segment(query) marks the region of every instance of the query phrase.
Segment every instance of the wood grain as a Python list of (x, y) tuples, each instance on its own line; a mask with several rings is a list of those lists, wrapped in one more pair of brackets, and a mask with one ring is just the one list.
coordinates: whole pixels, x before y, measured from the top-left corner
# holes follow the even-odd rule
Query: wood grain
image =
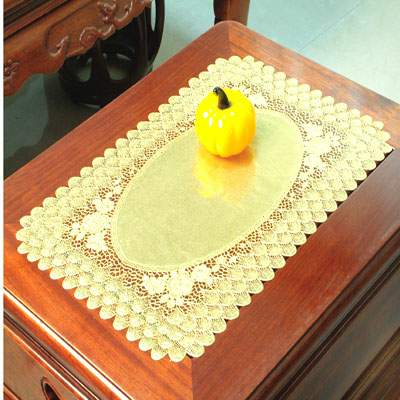
[[(396, 303), (399, 291), (399, 270), (398, 265), (399, 231), (384, 247), (384, 250), (374, 257), (362, 271), (334, 302), (319, 320), (284, 358), (280, 364), (255, 391), (250, 399), (271, 398), (296, 398), (300, 391), (309, 399), (319, 395), (323, 398), (340, 398), (383, 345), (393, 331), (399, 324), (399, 316)], [(397, 263), (392, 263), (389, 254), (397, 254)], [(322, 395), (319, 391), (329, 388), (329, 392)], [(375, 321), (383, 328), (377, 331)]]
[(232, 20), (241, 23), (245, 25), (247, 24), (248, 15), (249, 11), (250, 0), (214, 0), (213, 4), (215, 17), (215, 24), (221, 21)]
[[(7, 312), (4, 319), (5, 341), (5, 384), (9, 390), (20, 395), (20, 392), (33, 387), (36, 391), (41, 384), (40, 379), (45, 378), (52, 387), (61, 385), (69, 392), (73, 393), (76, 398), (81, 399), (94, 399), (98, 398), (95, 394), (88, 389), (78, 378), (67, 371), (64, 366), (48, 353), (40, 344), (37, 338), (32, 337), (20, 326), (14, 323)], [(35, 370), (34, 378), (31, 373), (26, 379), (21, 379), (21, 370), (28, 368)]]
[(120, 29), (127, 25), (133, 18), (141, 13), (150, 0), (103, 0), (94, 2), (90, 0), (74, 0), (66, 2), (57, 2), (59, 6), (54, 8), (54, 2), (47, 2), (31, 12), (22, 16), (23, 21), (16, 20), (9, 28), (18, 31), (8, 31), (4, 44), (4, 89), (5, 95), (13, 94), (33, 73), (47, 73), (56, 71), (60, 68), (67, 57), (82, 54), (92, 47), (97, 39), (104, 39), (110, 36), (116, 29)]
[[(261, 294), (254, 296), (251, 305), (242, 309), (239, 318), (228, 323), (227, 331), (217, 336), (216, 341), (199, 360), (187, 358), (181, 363), (175, 364), (165, 360), (153, 362), (148, 354), (138, 350), (137, 343), (129, 343), (122, 332), (114, 331), (110, 321), (100, 320), (97, 311), (88, 310), (84, 302), (74, 299), (71, 291), (64, 291), (59, 281), (51, 281), (47, 275), (16, 252), (15, 232), (19, 229), (19, 219), (66, 182), (110, 146), (171, 96), (218, 57), (251, 55), (324, 92), (383, 121), (392, 135), (391, 144), (400, 145), (400, 114), (398, 105), (254, 33), (238, 23), (222, 22), (217, 25), (31, 162), (19, 170), (5, 181), (5, 308), (10, 319), (38, 341), (45, 350), (100, 398), (168, 399), (243, 399), (264, 381), (264, 387), (278, 394), (293, 378), (292, 373), (302, 371), (302, 366), (327, 344), (338, 326), (354, 312), (358, 303), (388, 270), (399, 246), (398, 235), (400, 228), (400, 183), (398, 176), (400, 165), (400, 151), (394, 151), (318, 230), (266, 287)], [(391, 325), (385, 327), (385, 338), (393, 334)], [(292, 372), (289, 361), (295, 362)]]
[[(4, 39), (6, 39), (17, 31), (22, 29), (28, 25), (32, 23), (41, 17), (50, 12), (60, 5), (64, 3), (69, 0), (54, 0), (50, 1), (46, 0), (37, 0), (41, 3), (35, 4), (34, 2), (26, 1), (21, 2), (30, 4), (27, 10), (25, 7), (16, 9), (12, 8), (9, 10), (5, 10)], [(30, 6), (34, 5), (34, 7)]]
[[(374, 288), (369, 291), (356, 307), (358, 311), (350, 313), (351, 317), (342, 324), (339, 329), (336, 328), (332, 342), (324, 346), (323, 352), (318, 354), (312, 364), (307, 367), (299, 377), (284, 390), (288, 394), (287, 398), (293, 400), (301, 398), (326, 399), (335, 399), (342, 398), (357, 379), (373, 360), (400, 325), (400, 314), (397, 309), (400, 302), (400, 263), (396, 261), (396, 264), (389, 267), (387, 271)], [(400, 243), (399, 237), (396, 245)], [(393, 378), (388, 378), (393, 382)]]
[(3, 392), (4, 400), (20, 400), (5, 384), (4, 386), (4, 390)]
[(7, 5), (5, 2), (4, 19), (4, 37), (6, 38), (20, 29), (31, 23), (42, 16), (46, 13), (54, 9), (63, 3), (64, 3), (68, 0), (55, 0), (51, 1), (47, 0), (25, 0), (21, 1), (15, 0), (17, 1), (12, 1)]
[(4, 368), (4, 381), (8, 389), (21, 400), (40, 400), (44, 399), (42, 386), (42, 382), (46, 382), (58, 396), (60, 399), (71, 400), (85, 400), (87, 397), (83, 395), (72, 386), (69, 386), (62, 376), (54, 370), (29, 346), (17, 335), (16, 336), (6, 325), (5, 329), (4, 342), (5, 353), (4, 357), (5, 361)]
[(400, 382), (398, 378), (400, 375), (400, 329), (393, 336), (380, 353), (363, 373), (346, 394), (344, 399), (351, 400), (372, 400), (376, 399), (395, 400), (400, 399)]
[[(34, 2), (37, 1), (37, 0), (5, 0), (3, 2), (3, 6), (5, 13), (11, 12), (12, 10), (16, 10), (21, 8)], [(39, 1), (44, 2), (49, 0), (38, 0)]]
[[(387, 241), (400, 230), (399, 204), (400, 182), (396, 177), (400, 166), (400, 150), (390, 156), (318, 229), (299, 250), (296, 256), (289, 258), (285, 267), (270, 283), (266, 283), (262, 293), (253, 297), (251, 306), (242, 308), (239, 319), (228, 322), (228, 329), (217, 337), (216, 341), (201, 358), (193, 360), (194, 390), (201, 399), (242, 399), (249, 395), (256, 380), (260, 381), (269, 376), (261, 391), (264, 396), (254, 398), (273, 398), (280, 398), (280, 392), (295, 376), (305, 363), (310, 361), (341, 321), (353, 308), (358, 297), (370, 288), (379, 275), (375, 271), (363, 279), (361, 272), (366, 273), (366, 266)], [(373, 268), (382, 273), (389, 267), (394, 253), (399, 258), (400, 235), (396, 235), (389, 253)], [(388, 318), (395, 321), (390, 328), (396, 330), (399, 323), (397, 311), (394, 315), (389, 313)], [(343, 303), (338, 298), (351, 283), (356, 286), (351, 288)], [(214, 391), (221, 381), (225, 382), (223, 395)], [(246, 375), (237, 365), (240, 358), (242, 367), (246, 365)], [(387, 341), (394, 332), (388, 329), (385, 333)], [(334, 304), (336, 298), (339, 304)]]

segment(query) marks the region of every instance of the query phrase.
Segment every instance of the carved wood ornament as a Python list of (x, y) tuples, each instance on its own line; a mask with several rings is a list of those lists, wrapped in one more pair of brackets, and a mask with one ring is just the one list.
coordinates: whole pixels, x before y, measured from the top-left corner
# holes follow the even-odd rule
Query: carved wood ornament
[(127, 25), (133, 18), (137, 16), (150, 4), (152, 0), (102, 0), (98, 1), (86, 0), (75, 0), (66, 3), (7, 38), (4, 43), (4, 95), (10, 95), (16, 92), (31, 75), (37, 73), (48, 73), (57, 71), (62, 65), (65, 58), (84, 53), (93, 46), (97, 39), (105, 39), (117, 30)]

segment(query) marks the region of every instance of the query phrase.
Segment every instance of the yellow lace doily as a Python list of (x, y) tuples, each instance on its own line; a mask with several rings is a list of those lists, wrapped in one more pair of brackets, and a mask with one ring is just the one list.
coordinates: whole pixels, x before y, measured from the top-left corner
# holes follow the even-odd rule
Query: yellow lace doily
[[(214, 340), (214, 334), (226, 330), (226, 321), (239, 317), (239, 307), (251, 303), (251, 294), (263, 291), (263, 282), (273, 279), (275, 270), (285, 266), (285, 258), (295, 255), (297, 249), (336, 206), (347, 198), (347, 192), (354, 190), (391, 148), (386, 142), (390, 136), (383, 129), (383, 124), (352, 110), (304, 84), (250, 57), (241, 58), (234, 56), (228, 60), (219, 59), (204, 72), (189, 81), (189, 87), (180, 89), (179, 96), (173, 96), (145, 121), (116, 142), (115, 148), (106, 149), (103, 157), (94, 159), (91, 167), (82, 168), (80, 177), (73, 177), (52, 196), (21, 219), (22, 230), (18, 230), (19, 252), (27, 255), (29, 262), (37, 261), (40, 270), (50, 270), (51, 279), (63, 279), (64, 289), (75, 289), (75, 298), (87, 299), (88, 309), (99, 308), (101, 319), (113, 318), (114, 329), (125, 330), (128, 340), (139, 340), (139, 347), (157, 360), (167, 355), (174, 361), (181, 361), (186, 354), (198, 358)], [(216, 86), (237, 88), (246, 94), (257, 108), (257, 135), (253, 146), (234, 160), (221, 160), (210, 156), (199, 147), (193, 132), (194, 112), (200, 100)]]

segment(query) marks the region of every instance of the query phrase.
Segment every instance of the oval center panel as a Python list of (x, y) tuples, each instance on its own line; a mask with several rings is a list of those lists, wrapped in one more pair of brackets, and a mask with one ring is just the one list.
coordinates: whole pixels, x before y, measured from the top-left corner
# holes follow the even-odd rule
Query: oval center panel
[(119, 258), (126, 264), (147, 271), (169, 271), (203, 261), (219, 254), (236, 244), (268, 218), (289, 191), (295, 181), (303, 159), (303, 142), (297, 125), (286, 115), (273, 111), (257, 110), (257, 131), (252, 145), (240, 155), (227, 159), (216, 157), (208, 153), (198, 142), (193, 128), (170, 143), (150, 160), (145, 165), (126, 187), (116, 207), (112, 222), (112, 243)]

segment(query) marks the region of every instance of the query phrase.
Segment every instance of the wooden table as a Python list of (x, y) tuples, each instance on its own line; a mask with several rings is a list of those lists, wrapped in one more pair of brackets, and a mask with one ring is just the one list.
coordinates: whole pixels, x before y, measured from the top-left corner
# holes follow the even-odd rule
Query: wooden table
[(97, 2), (90, 0), (5, 0), (4, 56), (4, 91), (6, 96), (15, 93), (32, 74), (54, 72), (61, 68), (66, 58), (84, 53), (92, 47), (97, 39), (105, 39), (117, 30), (125, 26), (143, 11), (146, 5), (150, 4), (152, 0), (101, 0)]
[[(103, 0), (97, 1), (86, 0), (4, 0), (4, 95), (13, 95), (32, 74), (54, 72), (60, 69), (66, 58), (85, 53), (93, 46), (97, 39), (106, 39), (118, 29), (123, 28), (142, 12), (146, 6), (150, 6), (152, 0)], [(246, 24), (249, 10), (249, 0), (214, 0), (215, 21), (228, 20), (234, 20)]]
[[(380, 391), (385, 390), (390, 400), (399, 394), (399, 375), (400, 277), (400, 150), (394, 150), (308, 240), (260, 294), (254, 296), (250, 306), (242, 308), (239, 318), (229, 322), (226, 332), (216, 335), (216, 342), (199, 358), (172, 363), (166, 359), (156, 362), (112, 327), (110, 321), (100, 320), (97, 311), (87, 310), (85, 302), (74, 299), (72, 291), (63, 290), (60, 281), (53, 281), (16, 251), (18, 243), (15, 237), (20, 218), (75, 175), (108, 147), (171, 96), (218, 57), (251, 55), (343, 102), (385, 122), (387, 130), (392, 133), (391, 145), (400, 146), (400, 109), (398, 105), (268, 40), (237, 23), (221, 22), (50, 148), (5, 181), (5, 295), (6, 353), (5, 382), (8, 389), (23, 399), (40, 399), (40, 382), (42, 378), (66, 398), (162, 400), (175, 399), (230, 400), (247, 398), (337, 399), (346, 394), (352, 398), (382, 398)], [(31, 373), (22, 379), (18, 374), (29, 369)]]

